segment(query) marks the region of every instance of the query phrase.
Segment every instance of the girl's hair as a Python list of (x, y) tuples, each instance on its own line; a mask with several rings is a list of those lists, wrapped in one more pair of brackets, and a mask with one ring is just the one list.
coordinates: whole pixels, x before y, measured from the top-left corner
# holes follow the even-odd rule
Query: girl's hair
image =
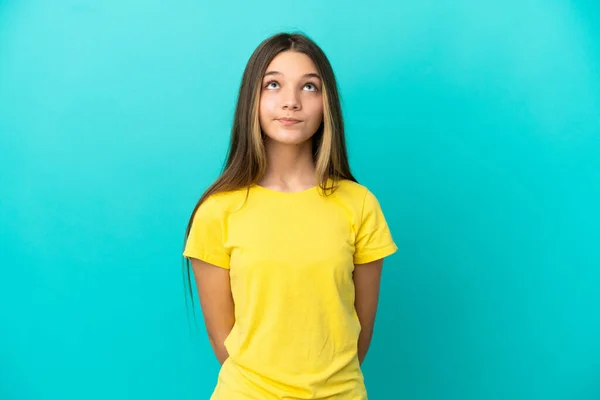
[[(213, 194), (247, 188), (259, 182), (265, 173), (267, 161), (259, 117), (259, 104), (263, 77), (269, 64), (280, 52), (293, 51), (305, 54), (312, 59), (322, 80), (323, 118), (320, 126), (312, 138), (312, 150), (316, 171), (316, 179), (324, 195), (334, 193), (338, 180), (345, 179), (357, 182), (350, 170), (345, 140), (343, 119), (335, 75), (325, 54), (317, 44), (303, 33), (279, 33), (268, 38), (259, 45), (250, 57), (243, 74), (234, 117), (227, 159), (221, 174), (199, 199), (190, 217), (184, 239), (184, 248), (197, 210), (204, 200)], [(184, 257), (184, 285), (188, 287), (193, 311), (194, 304), (189, 260)]]

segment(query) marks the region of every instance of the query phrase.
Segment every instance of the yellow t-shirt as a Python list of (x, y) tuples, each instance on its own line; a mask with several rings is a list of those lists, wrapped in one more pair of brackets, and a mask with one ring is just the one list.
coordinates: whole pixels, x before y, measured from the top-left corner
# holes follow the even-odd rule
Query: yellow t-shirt
[(196, 258), (229, 270), (232, 294), (235, 306), (235, 325), (224, 342), (229, 356), (221, 368), (211, 400), (274, 399), (307, 399), (364, 400), (367, 395), (357, 353), (360, 325), (354, 305), (355, 293), (353, 274), (354, 264), (362, 264), (388, 256), (397, 250), (377, 199), (365, 186), (343, 179), (334, 193), (328, 197), (322, 196), (318, 187), (295, 193), (280, 192), (258, 186), (209, 196), (197, 210), (183, 255), (190, 258)]

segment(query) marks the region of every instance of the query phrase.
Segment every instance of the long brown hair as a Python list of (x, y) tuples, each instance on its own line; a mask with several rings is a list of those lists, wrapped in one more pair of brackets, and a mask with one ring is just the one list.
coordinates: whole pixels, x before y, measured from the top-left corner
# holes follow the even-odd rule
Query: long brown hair
[[(336, 79), (329, 61), (320, 47), (303, 33), (279, 33), (268, 38), (261, 43), (252, 54), (245, 68), (238, 95), (226, 164), (221, 174), (199, 199), (190, 217), (184, 239), (184, 250), (195, 214), (200, 205), (210, 196), (217, 193), (249, 188), (261, 180), (266, 170), (266, 154), (259, 119), (259, 102), (263, 77), (270, 62), (281, 52), (292, 51), (303, 53), (310, 57), (322, 79), (323, 117), (321, 125), (312, 137), (312, 147), (315, 164), (317, 183), (325, 196), (335, 192), (337, 182), (343, 179), (357, 182), (350, 170), (346, 146), (343, 119)], [(190, 268), (190, 260), (184, 257), (184, 284), (188, 289), (185, 293), (187, 306), (187, 295), (189, 292), (193, 312), (194, 306)]]

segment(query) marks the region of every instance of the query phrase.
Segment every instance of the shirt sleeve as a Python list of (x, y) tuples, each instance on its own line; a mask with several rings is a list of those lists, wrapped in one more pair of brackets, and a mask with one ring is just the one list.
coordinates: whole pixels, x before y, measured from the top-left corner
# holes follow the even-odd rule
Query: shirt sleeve
[(354, 259), (354, 264), (363, 264), (383, 258), (396, 252), (398, 248), (393, 240), (385, 218), (377, 198), (367, 189), (364, 200), (360, 225), (356, 235)]
[(230, 269), (230, 254), (224, 244), (224, 214), (219, 208), (214, 198), (209, 197), (199, 206), (194, 216), (183, 254), (186, 258), (195, 258), (225, 269)]

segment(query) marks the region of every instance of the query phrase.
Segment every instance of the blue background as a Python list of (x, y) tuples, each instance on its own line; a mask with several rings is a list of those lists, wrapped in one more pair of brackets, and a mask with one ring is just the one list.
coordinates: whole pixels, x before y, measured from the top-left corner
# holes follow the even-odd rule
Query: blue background
[(4, 1), (0, 5), (0, 399), (208, 399), (219, 368), (199, 318), (198, 329), (190, 331), (184, 305), (181, 256), (185, 226), (193, 205), (223, 165), (238, 87), (246, 61), (260, 41), (278, 31), (302, 30), (318, 42), (329, 56), (341, 85), (351, 161), (356, 176), (378, 196), (400, 250), (386, 262), (375, 336), (363, 368), (371, 399), (465, 400), (600, 399), (600, 3), (592, 1), (374, 1), (234, 2), (109, 0), (103, 1)]

